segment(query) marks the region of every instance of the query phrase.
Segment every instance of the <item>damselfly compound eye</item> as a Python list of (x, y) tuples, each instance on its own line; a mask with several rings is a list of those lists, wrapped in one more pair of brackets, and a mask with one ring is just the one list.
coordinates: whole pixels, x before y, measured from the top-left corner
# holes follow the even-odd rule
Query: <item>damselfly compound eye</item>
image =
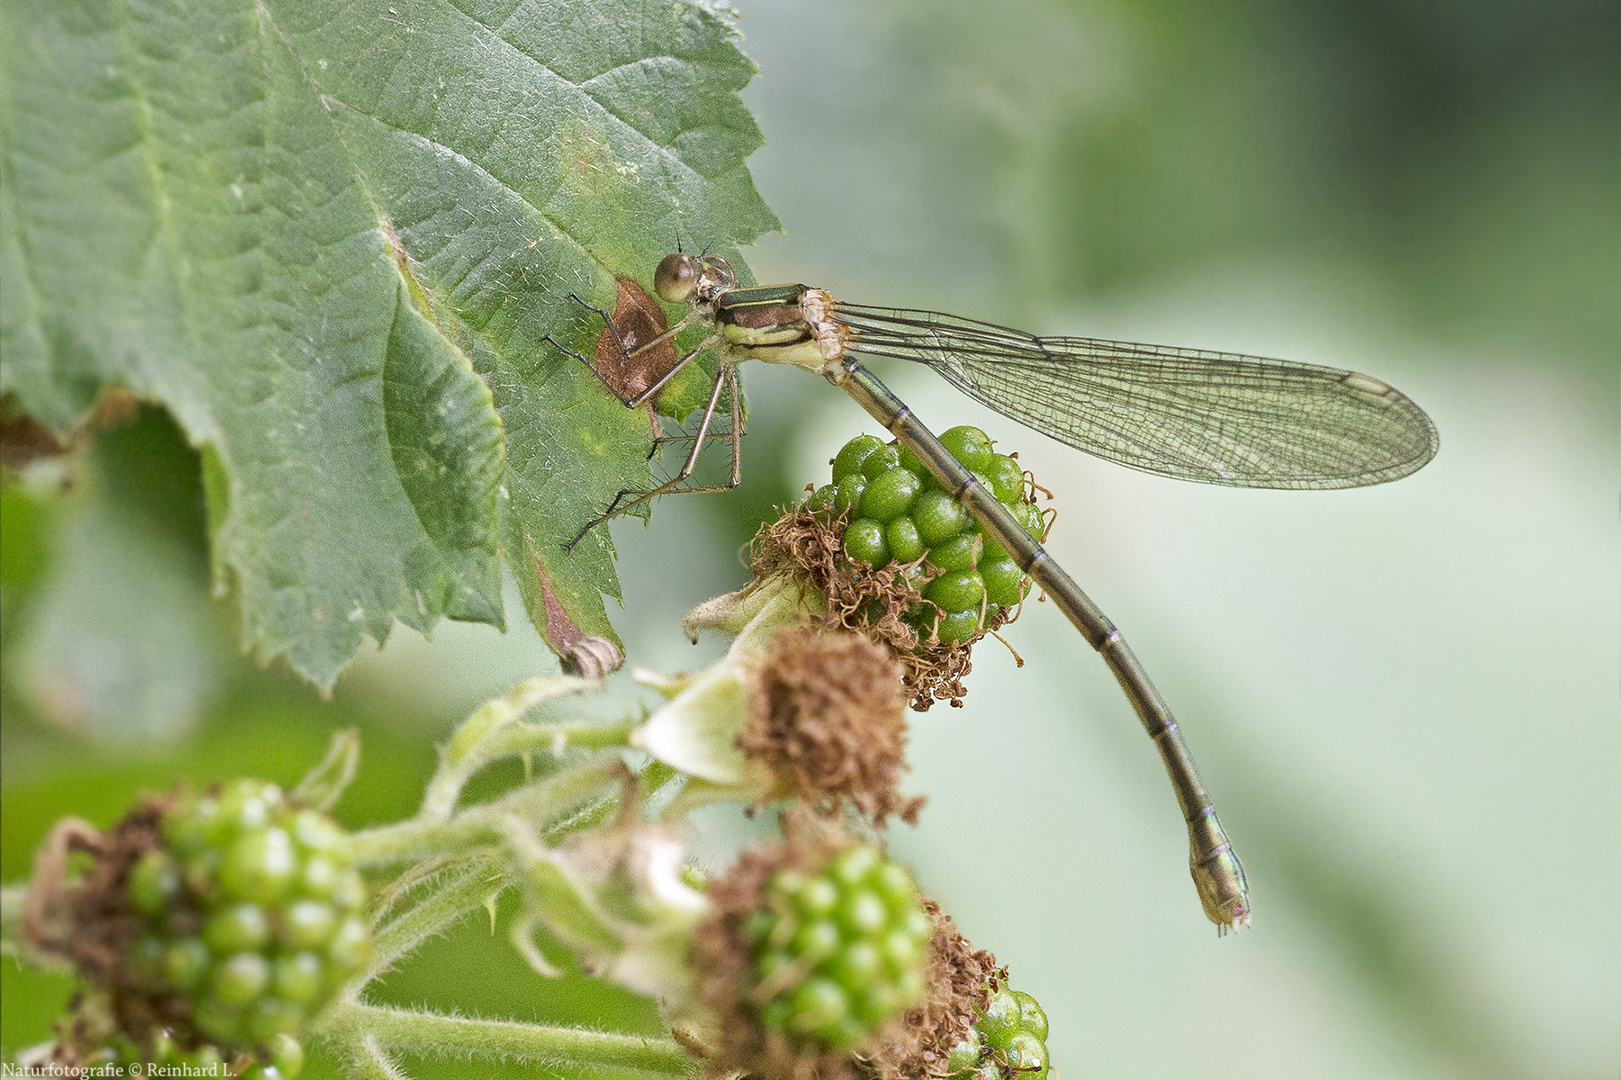
[(675, 253), (665, 257), (657, 267), (654, 278), (655, 290), (663, 300), (673, 303), (686, 303), (692, 298), (700, 275), (699, 261), (691, 255), (683, 253)]

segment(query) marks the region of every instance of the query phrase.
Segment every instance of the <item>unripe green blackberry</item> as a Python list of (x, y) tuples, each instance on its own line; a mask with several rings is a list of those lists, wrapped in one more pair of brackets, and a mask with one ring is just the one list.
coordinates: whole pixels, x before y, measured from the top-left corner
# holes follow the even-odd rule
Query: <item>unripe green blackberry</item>
[(697, 996), (711, 1012), (718, 1035), (717, 1065), (765, 1076), (852, 1077), (851, 1056), (888, 1043), (904, 1025), (903, 1018), (924, 996), (934, 923), (908, 871), (835, 824), (800, 809), (784, 812), (782, 843), (745, 851), (734, 868), (706, 888), (714, 911), (695, 931), (692, 964), (698, 975)]
[(219, 1044), (228, 1055), (255, 1048), (266, 1076), (286, 1078), (301, 1054), (293, 1038), (335, 991), (365, 964), (371, 935), (364, 919), (365, 887), (349, 860), (343, 831), (324, 814), (292, 802), (273, 784), (243, 778), (204, 794), (184, 793), (167, 804), (158, 823), (157, 845), (139, 856), (128, 876), (127, 899), (146, 925), (130, 946), (124, 978), (166, 1006), (156, 1011), (161, 1019), (194, 1029), (199, 1039)]
[[(810, 508), (831, 507), (836, 513), (848, 515), (841, 538), (846, 557), (877, 570), (894, 563), (907, 564), (922, 560), (930, 579), (922, 588), (929, 603), (920, 605), (906, 618), (921, 635), (948, 645), (973, 640), (1005, 608), (1015, 608), (1029, 592), (1030, 580), (957, 500), (948, 495), (911, 451), (864, 434), (845, 444), (833, 462), (832, 483), (816, 491), (806, 503)], [(995, 453), (988, 437), (978, 428), (963, 426), (945, 431), (940, 440), (1014, 516), (1032, 536), (1041, 537), (1045, 523), (1026, 491), (1024, 472), (1014, 458)]]
[(857, 1049), (882, 1024), (906, 1011), (923, 993), (922, 963), (932, 929), (909, 873), (864, 844), (841, 851), (817, 874), (790, 868), (780, 870), (766, 886), (763, 908), (747, 927), (758, 980), (759, 1018), (767, 1028), (846, 1049)]
[(1015, 1077), (1044, 1080), (1049, 1063), (1045, 1041), (1048, 1033), (1047, 1017), (1034, 997), (1024, 992), (1011, 990), (1004, 984), (992, 992), (987, 1006), (979, 1015), (968, 1037), (951, 1050), (947, 1063), (947, 1074), (953, 1077), (976, 1080), (1011, 1080)]

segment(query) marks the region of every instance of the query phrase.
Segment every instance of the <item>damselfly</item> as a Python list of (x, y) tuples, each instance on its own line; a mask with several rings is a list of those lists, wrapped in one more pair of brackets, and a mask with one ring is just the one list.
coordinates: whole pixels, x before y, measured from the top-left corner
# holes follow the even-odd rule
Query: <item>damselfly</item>
[(706, 349), (715, 349), (721, 364), (691, 450), (675, 478), (649, 491), (624, 491), (592, 526), (679, 486), (692, 475), (724, 393), (729, 403), (732, 468), (730, 483), (698, 490), (734, 488), (740, 480), (741, 401), (736, 366), (749, 359), (800, 367), (843, 389), (912, 452), (1058, 606), (1108, 665), (1159, 750), (1189, 829), (1191, 870), (1205, 914), (1221, 928), (1246, 924), (1251, 916), (1244, 874), (1173, 716), (1116, 627), (1067, 574), (858, 357), (885, 357), (920, 362), (981, 403), (1062, 442), (1111, 461), (1163, 476), (1238, 487), (1318, 489), (1364, 486), (1399, 479), (1421, 468), (1438, 450), (1437, 430), (1424, 412), (1394, 387), (1361, 373), (1234, 354), (1072, 337), (1043, 337), (940, 313), (846, 304), (804, 284), (741, 288), (724, 258), (676, 253), (661, 260), (654, 277), (655, 290), (666, 302), (687, 304), (687, 316), (651, 340), (620, 346), (629, 358), (661, 345), (695, 322), (710, 328), (705, 340), (625, 403), (641, 406)]

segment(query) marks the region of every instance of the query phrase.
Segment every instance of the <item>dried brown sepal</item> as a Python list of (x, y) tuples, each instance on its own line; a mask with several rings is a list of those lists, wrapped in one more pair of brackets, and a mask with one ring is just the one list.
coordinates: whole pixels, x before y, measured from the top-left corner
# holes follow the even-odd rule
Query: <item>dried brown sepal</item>
[[(707, 1074), (713, 1078), (747, 1072), (775, 1080), (857, 1080), (856, 1062), (848, 1052), (805, 1044), (761, 1024), (749, 998), (756, 983), (754, 954), (744, 934), (744, 920), (764, 907), (767, 887), (778, 871), (791, 868), (811, 875), (820, 872), (836, 854), (857, 842), (853, 835), (832, 821), (818, 818), (802, 807), (794, 807), (781, 814), (782, 843), (746, 850), (727, 874), (710, 882), (706, 890), (714, 909), (694, 931), (691, 959), (696, 976), (696, 995), (712, 1017), (713, 1030)], [(889, 1030), (903, 1021), (898, 1017), (874, 1036), (892, 1039)]]
[(801, 576), (826, 597), (825, 627), (852, 630), (885, 647), (905, 668), (904, 682), (915, 710), (925, 711), (938, 699), (959, 707), (966, 691), (961, 679), (971, 671), (970, 652), (973, 643), (1011, 620), (1008, 612), (999, 612), (971, 641), (946, 645), (933, 638), (924, 639), (905, 619), (906, 612), (926, 602), (918, 588), (929, 576), (908, 576), (915, 564), (894, 564), (875, 570), (844, 555), (841, 536), (846, 519), (828, 510), (798, 509), (761, 528), (754, 538), (751, 569), (756, 581), (785, 571)]
[(975, 1020), (987, 1008), (992, 993), (1007, 979), (1006, 968), (998, 968), (995, 957), (989, 951), (975, 950), (933, 899), (924, 898), (924, 907), (936, 924), (926, 973), (927, 985), (924, 1000), (903, 1016), (900, 1024), (885, 1030), (886, 1038), (877, 1042), (864, 1061), (865, 1070), (879, 1080), (928, 1080), (946, 1075), (947, 1058), (954, 1046), (970, 1037)]
[(745, 670), (750, 696), (749, 720), (735, 743), (746, 756), (760, 761), (788, 786), (790, 795), (814, 805), (850, 804), (880, 825), (891, 813), (914, 825), (924, 799), (902, 797), (896, 788), (905, 769), (907, 691), (903, 688), (904, 669), (890, 650), (857, 633), (820, 633), (798, 626), (780, 630), (769, 649)]
[[(103, 996), (115, 1029), (143, 1044), (157, 1029), (168, 1029), (179, 1045), (189, 1048), (202, 1041), (191, 1022), (189, 1001), (183, 994), (154, 987), (127, 967), (133, 941), (146, 931), (146, 919), (130, 904), (129, 876), (143, 856), (161, 846), (161, 819), (173, 802), (173, 796), (147, 796), (109, 832), (99, 833), (80, 822), (63, 822), (43, 847), (25, 902), (25, 931), (33, 948), (65, 958)], [(76, 880), (66, 876), (68, 854), (85, 853), (93, 860), (88, 870)], [(171, 925), (178, 932), (195, 931), (185, 923), (197, 913), (179, 907), (169, 913)]]

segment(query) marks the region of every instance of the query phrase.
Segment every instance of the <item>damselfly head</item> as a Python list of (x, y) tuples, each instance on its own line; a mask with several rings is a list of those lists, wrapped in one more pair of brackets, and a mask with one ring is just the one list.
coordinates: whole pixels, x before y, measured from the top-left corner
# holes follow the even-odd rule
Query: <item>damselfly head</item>
[(654, 279), (655, 290), (662, 300), (672, 303), (688, 303), (694, 300), (709, 300), (735, 286), (735, 275), (727, 261), (719, 256), (700, 257), (677, 251), (665, 257), (656, 269)]

